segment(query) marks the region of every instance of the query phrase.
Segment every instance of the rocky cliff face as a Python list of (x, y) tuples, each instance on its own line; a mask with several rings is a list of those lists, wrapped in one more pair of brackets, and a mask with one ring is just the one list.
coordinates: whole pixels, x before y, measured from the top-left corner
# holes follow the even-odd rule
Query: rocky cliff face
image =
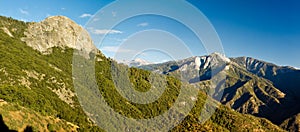
[(22, 38), (22, 41), (25, 41), (28, 46), (45, 54), (47, 53), (51, 53), (51, 52), (50, 48), (54, 47), (67, 48), (65, 47), (77, 49), (82, 51), (86, 51), (88, 53), (93, 50), (96, 49), (87, 31), (82, 28), (82, 27), (78, 25), (73, 21), (66, 17), (62, 16), (52, 16), (54, 17), (49, 17), (43, 21), (37, 23), (33, 23), (29, 24), (27, 31), (24, 33), (26, 37)]

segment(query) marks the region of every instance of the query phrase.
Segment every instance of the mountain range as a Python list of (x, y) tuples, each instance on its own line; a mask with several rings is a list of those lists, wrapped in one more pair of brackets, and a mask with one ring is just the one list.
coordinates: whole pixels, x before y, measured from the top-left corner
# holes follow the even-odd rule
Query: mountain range
[[(285, 129), (292, 131), (299, 131), (299, 121), (297, 119), (299, 115), (300, 111), (298, 103), (300, 96), (298, 86), (300, 74), (300, 71), (292, 67), (284, 66), (278, 66), (274, 64), (248, 57), (226, 58), (225, 56), (218, 53), (214, 53), (210, 55), (199, 57), (193, 57), (182, 60), (166, 62), (166, 63), (141, 66), (140, 68), (168, 75), (174, 76), (182, 80), (198, 87), (201, 89), (205, 89), (210, 88), (209, 79), (213, 76), (211, 72), (215, 65), (223, 65), (221, 70), (215, 72), (226, 72), (226, 76), (225, 85), (221, 91), (217, 91), (213, 94), (222, 94), (222, 97), (218, 99), (222, 104), (231, 108), (241, 113), (254, 115), (258, 117), (262, 117), (266, 118)], [(196, 69), (196, 58), (200, 58), (200, 65)]]
[[(165, 130), (162, 128), (151, 128), (144, 125), (134, 128), (128, 128), (128, 124), (113, 120), (104, 120), (95, 109), (88, 109), (79, 101), (86, 100), (92, 106), (98, 105), (96, 99), (88, 96), (79, 97), (73, 85), (80, 86), (81, 91), (88, 93), (89, 87), (84, 87), (92, 76), (83, 74), (90, 71), (74, 71), (86, 80), (78, 83), (74, 75), (73, 67), (84, 67), (84, 64), (95, 63), (95, 77), (99, 92), (104, 98), (107, 104), (116, 112), (124, 116), (135, 119), (149, 119), (160, 115), (169, 110), (174, 103), (181, 89), (196, 89), (197, 95), (195, 104), (184, 119), (169, 131), (299, 131), (299, 107), (297, 103), (299, 96), (297, 87), (299, 82), (299, 70), (289, 67), (281, 67), (273, 64), (247, 57), (235, 58), (228, 58), (218, 53), (200, 57), (193, 57), (182, 60), (158, 64), (134, 63), (137, 68), (126, 66), (104, 56), (93, 44), (88, 32), (67, 17), (61, 16), (52, 16), (40, 22), (24, 22), (9, 18), (0, 16), (0, 127), (1, 131), (109, 131), (152, 131)], [(158, 100), (147, 105), (130, 102), (118, 93), (117, 87), (126, 86), (132, 86), (138, 91), (145, 92), (152, 88), (150, 83), (154, 80), (149, 79), (152, 75), (167, 80), (165, 91)], [(218, 106), (214, 114), (203, 124), (199, 122), (199, 116), (211, 88), (212, 78), (222, 73), (226, 76), (225, 83), (211, 94)], [(85, 63), (77, 65), (73, 62), (75, 55)], [(115, 83), (114, 76), (118, 77), (122, 80), (128, 79), (130, 83), (120, 81)], [(99, 126), (103, 120), (109, 122), (104, 128)], [(162, 81), (158, 79), (156, 86), (162, 86)], [(196, 65), (195, 59), (200, 60), (200, 65)]]

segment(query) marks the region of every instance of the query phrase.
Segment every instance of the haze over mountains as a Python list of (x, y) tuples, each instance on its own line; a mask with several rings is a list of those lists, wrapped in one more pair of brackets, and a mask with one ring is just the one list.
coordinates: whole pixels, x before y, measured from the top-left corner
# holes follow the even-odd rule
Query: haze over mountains
[[(162, 114), (170, 109), (176, 100), (181, 88), (191, 90), (196, 89), (198, 95), (192, 98), (188, 96), (186, 98), (196, 100), (194, 105), (188, 115), (177, 125), (169, 131), (295, 131), (299, 131), (299, 112), (299, 91), (297, 87), (299, 82), (299, 70), (288, 67), (282, 67), (251, 58), (242, 57), (229, 59), (217, 53), (206, 56), (199, 57), (200, 65), (196, 67), (194, 57), (189, 58), (175, 62), (168, 62), (160, 64), (150, 64), (141, 60), (136, 60), (131, 64), (140, 68), (130, 68), (104, 56), (99, 50), (95, 49), (89, 36), (84, 29), (68, 18), (61, 16), (55, 16), (38, 23), (28, 23), (0, 16), (0, 113), (3, 118), (2, 125), (11, 130), (23, 131), (28, 125), (35, 131), (102, 131), (107, 130), (116, 131), (120, 130), (125, 131), (143, 131), (165, 130), (163, 123), (160, 128), (150, 128), (137, 122), (140, 126), (133, 128), (129, 128), (129, 124), (123, 122), (107, 120), (106, 128), (99, 127), (99, 121), (103, 122), (103, 118), (93, 109), (85, 110), (79, 99), (89, 101), (91, 106), (96, 106), (98, 102), (87, 96), (79, 97), (73, 85), (79, 85), (82, 91), (88, 93), (89, 87), (84, 87), (85, 83), (89, 83), (90, 75), (86, 75), (84, 70), (75, 72), (86, 80), (81, 82), (75, 79), (72, 67), (83, 67), (90, 63), (94, 63), (98, 89), (108, 105), (121, 115), (135, 119), (149, 119)], [(165, 91), (158, 100), (147, 105), (130, 102), (119, 94), (115, 87), (131, 85), (138, 91), (146, 91), (151, 89), (151, 74), (167, 80)], [(226, 73), (225, 83), (212, 95), (221, 103), (215, 103), (219, 106), (209, 120), (203, 124), (199, 123), (199, 116), (211, 87), (211, 78), (220, 73)], [(128, 77), (130, 84), (120, 81), (116, 86), (113, 77)], [(78, 66), (73, 62), (74, 55), (84, 62)], [(157, 86), (163, 86), (158, 79)], [(168, 117), (167, 122), (175, 117)], [(115, 75), (111, 72), (118, 71)], [(183, 108), (186, 103), (181, 103)], [(219, 93), (223, 93), (221, 98)]]

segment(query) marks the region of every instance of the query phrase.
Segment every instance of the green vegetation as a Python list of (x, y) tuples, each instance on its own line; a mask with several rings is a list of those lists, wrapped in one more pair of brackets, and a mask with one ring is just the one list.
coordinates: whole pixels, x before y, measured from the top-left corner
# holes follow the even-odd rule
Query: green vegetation
[[(11, 31), (14, 37), (10, 36), (1, 29), (0, 30), (0, 98), (9, 103), (0, 107), (0, 111), (7, 125), (14, 130), (19, 130), (25, 126), (31, 124), (35, 131), (45, 130), (54, 131), (73, 129), (76, 125), (78, 131), (102, 131), (101, 128), (97, 127), (89, 117), (84, 112), (76, 96), (72, 96), (75, 90), (73, 85), (72, 72), (73, 49), (66, 48), (64, 49), (54, 47), (51, 54), (44, 55), (27, 46), (21, 39), (26, 28), (27, 24), (10, 18), (0, 17), (0, 27), (6, 27)], [(169, 110), (177, 99), (181, 89), (192, 89), (193, 86), (183, 83), (174, 77), (150, 73), (149, 71), (133, 68), (118, 64), (112, 60), (99, 54), (94, 55), (90, 54), (90, 60), (79, 57), (82, 61), (83, 65), (94, 63), (94, 56), (102, 61), (95, 61), (95, 74), (100, 93), (105, 99), (108, 105), (120, 114), (130, 118), (141, 119), (148, 119), (160, 115)], [(278, 127), (263, 119), (237, 113), (223, 106), (219, 107), (210, 120), (203, 124), (197, 121), (206, 98), (204, 92), (198, 91), (197, 101), (191, 112), (185, 118), (182, 122), (171, 131), (206, 131), (210, 130), (217, 131), (242, 131), (250, 130), (281, 131)], [(161, 97), (149, 104), (142, 104), (130, 102), (119, 94), (116, 87), (132, 87), (136, 90), (142, 92), (146, 92), (153, 88), (150, 84), (155, 84), (156, 87), (167, 86)], [(83, 76), (84, 80), (75, 85), (84, 86), (84, 83), (89, 83), (92, 77), (84, 74), (85, 71), (73, 71)], [(22, 121), (10, 119), (12, 113), (20, 113)], [(92, 105), (99, 105), (91, 99), (87, 96), (80, 99), (92, 101)], [(89, 87), (80, 87), (83, 93), (88, 93)], [(73, 124), (73, 126), (65, 125), (69, 123)], [(159, 78), (156, 80), (151, 78)], [(113, 78), (118, 77), (118, 79)]]
[(4, 103), (2, 102), (0, 109), (1, 117), (4, 117), (3, 120), (6, 123), (1, 125), (8, 125), (10, 130), (14, 130), (23, 131), (26, 127), (33, 126), (31, 127), (33, 131), (47, 131), (45, 130), (53, 131), (66, 130), (64, 131), (76, 130), (77, 126), (64, 120), (50, 116), (44, 116), (40, 114), (40, 113), (28, 108), (22, 107), (20, 105), (9, 103)]
[[(13, 103), (35, 110), (45, 116), (53, 116), (73, 123), (79, 126), (81, 129), (90, 128), (92, 123), (88, 119), (79, 104), (76, 97), (72, 98), (74, 102), (72, 107), (68, 104), (60, 99), (57, 94), (52, 91), (64, 88), (74, 91), (72, 80), (72, 59), (73, 49), (67, 49), (63, 50), (58, 48), (53, 48), (53, 53), (48, 55), (43, 55), (39, 52), (34, 50), (19, 39), (24, 35), (19, 34), (19, 32), (13, 33), (14, 37), (11, 37), (5, 33), (1, 28), (0, 33), (0, 80), (0, 98), (8, 102)], [(25, 23), (7, 18), (1, 17), (2, 26), (10, 25), (14, 28), (23, 32), (25, 31), (26, 25)], [(18, 38), (15, 36), (21, 36)], [(55, 70), (56, 68), (60, 70)]]
[[(118, 73), (117, 77), (115, 84), (111, 76), (107, 78), (103, 78), (103, 76), (98, 74), (97, 77), (98, 85), (102, 94), (110, 106), (123, 115), (137, 119), (151, 118), (159, 115), (166, 111), (171, 107), (179, 93), (181, 83), (173, 77), (167, 77), (167, 87), (161, 97), (154, 102), (148, 104), (128, 103), (127, 99), (123, 98), (115, 88), (114, 83), (116, 86), (121, 88), (125, 86), (130, 87), (130, 85), (125, 82), (127, 74), (125, 73), (127, 70), (130, 78), (130, 82), (133, 83), (132, 87), (139, 91), (145, 91), (151, 88), (150, 79), (150, 72), (134, 68), (129, 69), (125, 66), (113, 64), (116, 69), (113, 70), (119, 69), (117, 71), (112, 73)], [(105, 69), (102, 65), (101, 67), (97, 68), (96, 73), (103, 73), (102, 71)], [(105, 68), (111, 68), (110, 64)], [(158, 84), (162, 86), (164, 84)], [(107, 74), (112, 74), (111, 72)], [(135, 110), (134, 112), (131, 110)], [(105, 62), (100, 62), (103, 63)], [(114, 63), (116, 62), (111, 62)], [(109, 71), (111, 70), (106, 70)], [(165, 82), (160, 82), (163, 83)]]

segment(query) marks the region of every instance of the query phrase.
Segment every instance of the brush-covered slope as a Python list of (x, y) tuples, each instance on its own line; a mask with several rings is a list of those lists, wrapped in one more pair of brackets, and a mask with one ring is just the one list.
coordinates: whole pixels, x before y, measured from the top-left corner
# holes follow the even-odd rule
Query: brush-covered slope
[(5, 101), (1, 101), (0, 104), (0, 110), (1, 116), (0, 114), (1, 122), (0, 126), (2, 131), (14, 130), (19, 131), (31, 131), (29, 130), (36, 131), (76, 131), (78, 127), (78, 126), (74, 124), (58, 118), (56, 117), (43, 115), (29, 108), (26, 108), (14, 103), (9, 103)]
[[(1, 129), (10, 130), (24, 130), (28, 126), (35, 131), (104, 131), (96, 125), (97, 119), (102, 117), (87, 116), (79, 102), (75, 92), (73, 80), (72, 71), (74, 51), (80, 50), (84, 47), (77, 48), (71, 38), (78, 36), (83, 29), (72, 21), (64, 17), (51, 17), (40, 23), (26, 23), (12, 19), (13, 18), (0, 17), (0, 105), (0, 110), (3, 120)], [(118, 92), (114, 83), (112, 71), (117, 70), (117, 75), (126, 71), (130, 71), (128, 75), (132, 86), (139, 91), (148, 91), (151, 87), (149, 77), (152, 72), (120, 65), (102, 55), (99, 50), (91, 54), (77, 55), (85, 63), (95, 63), (96, 68), (95, 73), (100, 93), (111, 108), (118, 113), (127, 117), (138, 119), (146, 119), (154, 117), (168, 111), (176, 99), (181, 88), (192, 89), (194, 86), (183, 83), (176, 78), (157, 74), (158, 77), (167, 79), (166, 90), (160, 99), (148, 105), (139, 104), (131, 102), (122, 97)], [(205, 92), (197, 91), (197, 102), (182, 123), (175, 127), (172, 131), (208, 131), (212, 130), (217, 131), (245, 131), (249, 130), (266, 131), (282, 131), (279, 127), (264, 119), (254, 117), (254, 116), (241, 114), (222, 106), (218, 107), (216, 111), (208, 121), (203, 124), (198, 122), (200, 113), (206, 98)], [(112, 131), (117, 129), (114, 127), (127, 127), (115, 122), (115, 125), (109, 126)], [(82, 38), (82, 46), (86, 44), (90, 39), (88, 35), (82, 35), (88, 38)], [(116, 86), (128, 85), (121, 82)], [(83, 92), (90, 88), (82, 87)], [(60, 34), (68, 38), (64, 40)], [(80, 99), (88, 100), (87, 96)], [(89, 76), (86, 76), (88, 81)]]
[(292, 67), (284, 66), (278, 66), (274, 64), (266, 62), (249, 57), (241, 57), (232, 59), (235, 62), (240, 65), (244, 67), (250, 72), (260, 77), (266, 78), (267, 79), (273, 82), (274, 85), (282, 91), (291, 95), (297, 98), (300, 98), (300, 88), (299, 90), (300, 82), (300, 71)]
[[(209, 80), (215, 73), (224, 72), (226, 75), (225, 84), (222, 90), (216, 91), (216, 95), (223, 94), (221, 98), (215, 97), (223, 104), (232, 108), (241, 113), (251, 114), (260, 117), (264, 117), (279, 125), (285, 120), (288, 120), (299, 113), (299, 105), (297, 105), (297, 96), (293, 96), (298, 92), (295, 91), (298, 81), (294, 81), (299, 76), (293, 77), (298, 71), (290, 67), (280, 67), (276, 65), (253, 59), (248, 58), (235, 58), (229, 59), (217, 53), (212, 54), (207, 56), (189, 58), (182, 60), (168, 62), (160, 64), (141, 66), (141, 68), (168, 75), (173, 76), (191, 84), (205, 91), (212, 88)], [(289, 81), (282, 78), (284, 75), (288, 78), (294, 78)], [(285, 127), (288, 130), (298, 130), (298, 128), (292, 129)], [(197, 67), (195, 60), (199, 61)], [(220, 68), (215, 68), (217, 64)], [(282, 85), (287, 82), (290, 84)], [(296, 87), (289, 87), (294, 86)]]
[(300, 124), (298, 120), (297, 121), (300, 111), (300, 107), (299, 103), (300, 97), (300, 92), (299, 88), (300, 84), (300, 71), (292, 67), (286, 66), (278, 66), (274, 64), (263, 61), (249, 57), (237, 57), (239, 58), (234, 58), (231, 60), (247, 69), (247, 71), (248, 71), (262, 78), (270, 80), (275, 87), (282, 91), (286, 94), (285, 100), (283, 101), (281, 106), (278, 111), (276, 108), (277, 113), (272, 112), (275, 115), (283, 117), (275, 123), (279, 124), (285, 128), (292, 131), (300, 131), (299, 126)]
[[(11, 35), (3, 30), (0, 30), (0, 94), (0, 98), (5, 101), (14, 104), (30, 109), (44, 116), (51, 116), (55, 118), (62, 119), (79, 126), (78, 130), (87, 130), (94, 127), (98, 129), (87, 117), (81, 107), (74, 93), (72, 75), (72, 59), (73, 49), (64, 46), (64, 49), (56, 47), (51, 48), (52, 52), (51, 54), (44, 55), (40, 52), (30, 47), (24, 41), (20, 40), (25, 37), (24, 33), (28, 31), (29, 24), (20, 21), (14, 20), (11, 18), (0, 17), (0, 28), (6, 28)], [(13, 126), (20, 126), (19, 122), (14, 122), (17, 124), (10, 124)], [(35, 123), (28, 123), (34, 128), (36, 128)]]

